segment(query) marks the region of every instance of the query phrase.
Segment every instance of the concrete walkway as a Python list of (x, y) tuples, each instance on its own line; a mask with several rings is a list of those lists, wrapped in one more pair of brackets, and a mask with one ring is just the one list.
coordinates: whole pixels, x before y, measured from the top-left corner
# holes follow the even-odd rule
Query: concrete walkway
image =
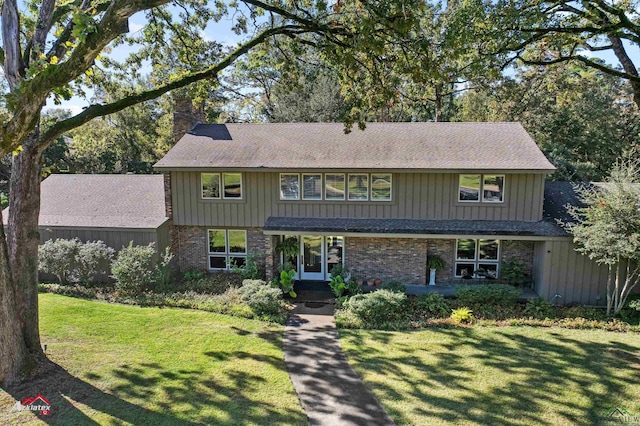
[(287, 369), (302, 405), (312, 425), (338, 426), (343, 425), (394, 425), (394, 423), (371, 392), (367, 389), (347, 361), (340, 347), (333, 316), (333, 305), (310, 304), (308, 308), (304, 303), (300, 303), (288, 321), (284, 336), (284, 352)]

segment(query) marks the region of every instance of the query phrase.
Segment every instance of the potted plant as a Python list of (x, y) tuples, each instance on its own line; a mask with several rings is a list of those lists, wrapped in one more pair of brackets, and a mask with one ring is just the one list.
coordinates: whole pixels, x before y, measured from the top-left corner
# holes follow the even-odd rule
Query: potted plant
[(427, 262), (427, 266), (430, 271), (430, 278), (429, 285), (436, 285), (435, 281), (436, 271), (444, 269), (445, 265), (444, 259), (437, 255), (433, 255), (428, 257)]

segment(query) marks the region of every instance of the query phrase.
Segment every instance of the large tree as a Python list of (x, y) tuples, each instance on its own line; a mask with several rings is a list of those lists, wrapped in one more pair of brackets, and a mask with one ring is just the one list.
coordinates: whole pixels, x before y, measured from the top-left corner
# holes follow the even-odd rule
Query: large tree
[(578, 194), (585, 207), (574, 207), (570, 211), (575, 222), (564, 224), (572, 234), (577, 247), (577, 251), (586, 255), (597, 263), (606, 265), (608, 269), (607, 287), (607, 315), (617, 315), (625, 305), (628, 295), (640, 282), (640, 160), (637, 155), (619, 162), (612, 169), (607, 181), (603, 184), (578, 187)]
[[(211, 7), (203, 0), (177, 0), (171, 3), (174, 11), (166, 9), (169, 0), (74, 0), (63, 2), (52, 0), (33, 0), (21, 11), (16, 0), (4, 0), (2, 7), (3, 74), (8, 82), (7, 113), (2, 115), (2, 128), (0, 132), (0, 157), (14, 152), (11, 181), (9, 225), (6, 239), (0, 222), (0, 383), (7, 384), (33, 372), (44, 359), (38, 333), (37, 280), (37, 258), (40, 170), (43, 152), (58, 136), (94, 119), (158, 97), (170, 91), (207, 79), (215, 87), (220, 73), (241, 56), (272, 37), (302, 38), (303, 43), (322, 49), (327, 56), (336, 55), (343, 59), (357, 48), (361, 52), (377, 48), (376, 40), (382, 33), (388, 40), (391, 21), (394, 31), (416, 29), (413, 14), (421, 9), (422, 2), (414, 0), (383, 1), (366, 3), (341, 1), (333, 8), (323, 1), (288, 2), (251, 0), (229, 3), (217, 2)], [(121, 94), (118, 98), (88, 105), (82, 112), (40, 127), (41, 110), (47, 99), (59, 100), (83, 92), (87, 86), (115, 84), (123, 79), (139, 78), (144, 65), (149, 63), (155, 68), (148, 88)], [(236, 31), (243, 36), (243, 42), (230, 49), (219, 43), (207, 43), (199, 34), (209, 22), (224, 18), (234, 19)], [(104, 56), (112, 47), (123, 43), (137, 51), (121, 63)], [(147, 24), (133, 36), (127, 36), (129, 18), (139, 12), (145, 13)], [(167, 64), (164, 52), (175, 62)], [(199, 46), (210, 48), (193, 51)]]
[(546, 67), (520, 66), (512, 76), (501, 79), (489, 85), (477, 84), (456, 100), (457, 110), (454, 119), (461, 121), (520, 121), (558, 170), (551, 177), (556, 180), (580, 181), (601, 180), (607, 176), (611, 166), (623, 153), (640, 144), (640, 113), (632, 100), (632, 92), (626, 80), (603, 73), (580, 63), (562, 63)]
[[(639, 64), (637, 53), (640, 46), (640, 23), (639, 4), (637, 0), (619, 1), (595, 0), (502, 0), (493, 4), (492, 20), (495, 25), (488, 27), (485, 33), (490, 41), (485, 50), (486, 53), (499, 53), (508, 54), (509, 59), (518, 59), (529, 65), (549, 65), (564, 62), (581, 63), (610, 75), (628, 80), (633, 90), (635, 103), (640, 107), (640, 77), (638, 71)], [(610, 64), (597, 60), (598, 53), (609, 51), (617, 58), (618, 64)]]
[[(7, 384), (16, 381), (20, 375), (31, 374), (44, 359), (38, 333), (37, 278), (37, 259), (40, 170), (44, 150), (60, 135), (93, 119), (157, 97), (169, 91), (203, 79), (213, 79), (237, 58), (270, 37), (282, 34), (292, 36), (312, 32), (323, 36), (337, 29), (325, 20), (327, 13), (318, 13), (316, 17), (295, 15), (283, 7), (250, 0), (244, 2), (238, 22), (240, 32), (246, 32), (247, 19), (255, 18), (267, 11), (280, 14), (278, 19), (264, 19), (262, 25), (247, 36), (245, 42), (231, 50), (218, 49), (212, 61), (190, 63), (191, 43), (180, 43), (181, 36), (193, 40), (193, 31), (203, 27), (211, 19), (219, 19), (226, 13), (226, 5), (220, 3), (217, 10), (209, 10), (202, 1), (186, 1), (175, 3), (187, 11), (176, 20), (163, 6), (168, 0), (112, 1), (76, 1), (57, 3), (53, 0), (33, 1), (22, 11), (15, 0), (5, 0), (2, 6), (3, 71), (10, 91), (6, 96), (8, 111), (4, 116), (0, 133), (0, 157), (15, 151), (12, 167), (8, 235), (0, 228), (0, 374), (0, 383)], [(98, 78), (103, 85), (112, 76), (130, 75), (142, 65), (141, 58), (157, 59), (163, 42), (177, 48), (182, 55), (185, 66), (176, 73), (158, 77), (151, 86), (136, 93), (126, 93), (110, 102), (92, 104), (76, 115), (53, 122), (46, 128), (40, 129), (41, 110), (48, 98), (67, 98)], [(148, 23), (135, 41), (140, 48), (138, 56), (118, 65), (103, 60), (102, 66), (110, 66), (110, 75), (99, 66), (100, 57), (110, 46), (124, 41), (128, 30), (128, 19), (137, 12), (146, 12)]]

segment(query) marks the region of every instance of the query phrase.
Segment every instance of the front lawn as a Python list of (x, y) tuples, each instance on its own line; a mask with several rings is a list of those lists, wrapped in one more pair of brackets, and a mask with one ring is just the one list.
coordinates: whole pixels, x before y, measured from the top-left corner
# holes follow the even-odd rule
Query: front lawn
[(40, 294), (41, 334), (50, 359), (59, 365), (46, 376), (8, 394), (0, 389), (0, 424), (41, 424), (34, 414), (10, 412), (15, 399), (22, 399), (40, 393), (52, 403), (52, 415), (45, 419), (47, 423), (64, 425), (79, 424), (191, 425), (198, 424), (238, 425), (307, 424), (306, 419), (285, 368), (281, 346), (283, 326), (200, 311), (136, 307), (81, 300), (52, 294)]
[(349, 360), (390, 414), (398, 424), (425, 425), (471, 424), (486, 425), (587, 425), (604, 422), (602, 418), (611, 408), (619, 407), (636, 416), (640, 415), (640, 335), (633, 333), (616, 333), (599, 330), (578, 330), (555, 328), (512, 327), (434, 328), (411, 332), (394, 332), (351, 330), (340, 330), (341, 344)]

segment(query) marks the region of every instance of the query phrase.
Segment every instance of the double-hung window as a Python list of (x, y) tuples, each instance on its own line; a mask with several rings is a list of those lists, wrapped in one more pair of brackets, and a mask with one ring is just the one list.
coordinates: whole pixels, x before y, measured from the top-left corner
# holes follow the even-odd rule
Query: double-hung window
[(212, 270), (227, 270), (232, 268), (232, 266), (242, 267), (246, 264), (247, 248), (247, 238), (245, 230), (236, 230), (210, 229), (208, 232), (208, 267)]
[(335, 173), (331, 174), (327, 173), (325, 176), (325, 200), (345, 200), (346, 191), (345, 182), (345, 175), (343, 174)]
[(295, 173), (280, 173), (280, 199), (285, 200), (300, 200), (300, 178), (299, 174)]
[(495, 175), (465, 174), (459, 176), (459, 190), (458, 201), (463, 202), (471, 202), (496, 203), (500, 203), (504, 202), (504, 191), (505, 175)]
[(322, 174), (308, 173), (310, 174), (304, 173), (302, 174), (303, 186), (303, 191), (302, 198), (305, 200), (322, 200)]
[(499, 252), (500, 240), (478, 239), (457, 239), (456, 244), (455, 276), (463, 278), (482, 277), (492, 279), (498, 278)]
[(364, 201), (368, 200), (369, 190), (369, 174), (364, 174), (357, 173), (353, 174), (348, 174), (348, 199), (351, 201)]
[(241, 173), (201, 173), (201, 195), (203, 199), (242, 199), (242, 177)]

